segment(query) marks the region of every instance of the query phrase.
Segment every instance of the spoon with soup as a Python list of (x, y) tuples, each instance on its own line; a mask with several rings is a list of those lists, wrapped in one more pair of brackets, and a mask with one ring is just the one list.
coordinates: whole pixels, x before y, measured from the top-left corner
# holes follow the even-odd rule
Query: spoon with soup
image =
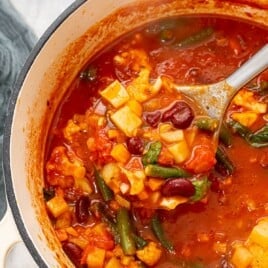
[(203, 113), (212, 118), (216, 120), (213, 122), (219, 122), (215, 128), (215, 134), (214, 136), (216, 145), (218, 138), (222, 120), (224, 116), (225, 112), (231, 101), (237, 92), (252, 79), (263, 71), (268, 68), (268, 44), (266, 44), (255, 54), (248, 60), (239, 68), (227, 78), (219, 82), (211, 84), (205, 85), (198, 85), (186, 86), (174, 85), (175, 89), (184, 94), (196, 102), (200, 107)]

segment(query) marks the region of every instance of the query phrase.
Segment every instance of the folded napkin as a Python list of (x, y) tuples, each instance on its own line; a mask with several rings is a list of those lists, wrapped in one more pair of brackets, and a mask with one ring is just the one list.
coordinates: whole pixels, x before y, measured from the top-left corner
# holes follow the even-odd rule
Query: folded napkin
[[(0, 0), (0, 163), (2, 163), (2, 153), (4, 122), (5, 115), (9, 98), (15, 82), (22, 67), (25, 61), (36, 41), (36, 37), (31, 30), (26, 24), (23, 19), (8, 0)], [(3, 179), (3, 172), (2, 165), (0, 165), (0, 219), (1, 219), (6, 208), (5, 193)]]

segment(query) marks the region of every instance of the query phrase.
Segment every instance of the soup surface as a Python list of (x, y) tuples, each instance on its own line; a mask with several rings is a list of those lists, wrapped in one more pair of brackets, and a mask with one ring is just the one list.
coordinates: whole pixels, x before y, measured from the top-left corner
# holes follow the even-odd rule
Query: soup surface
[(155, 22), (125, 35), (94, 57), (75, 80), (59, 106), (48, 136), (46, 157), (44, 197), (50, 219), (64, 250), (76, 267), (171, 267), (268, 267), (268, 164), (268, 116), (267, 112), (268, 94), (268, 71), (264, 72), (252, 81), (235, 96), (228, 110), (221, 130), (219, 145), (214, 144), (213, 135), (218, 125), (217, 121), (204, 115), (195, 102), (173, 89), (175, 84), (187, 85), (212, 83), (224, 79), (268, 41), (268, 30), (247, 23), (218, 17), (178, 17)]

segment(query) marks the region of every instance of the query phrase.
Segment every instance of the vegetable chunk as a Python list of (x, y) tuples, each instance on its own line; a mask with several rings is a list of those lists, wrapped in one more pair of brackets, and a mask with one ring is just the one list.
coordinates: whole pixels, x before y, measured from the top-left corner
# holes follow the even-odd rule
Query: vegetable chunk
[(141, 126), (142, 122), (140, 118), (127, 106), (124, 106), (111, 115), (111, 119), (116, 126), (122, 131), (124, 132), (126, 136), (131, 137), (136, 135), (138, 127)]
[(100, 93), (101, 96), (109, 102), (116, 108), (118, 108), (124, 104), (129, 100), (129, 95), (124, 86), (117, 80), (116, 80), (113, 82), (106, 88), (102, 91)]

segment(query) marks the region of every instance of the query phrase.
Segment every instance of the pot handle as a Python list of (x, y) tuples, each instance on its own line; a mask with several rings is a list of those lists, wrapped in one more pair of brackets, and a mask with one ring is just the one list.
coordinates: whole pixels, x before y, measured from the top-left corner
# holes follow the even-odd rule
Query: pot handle
[[(0, 221), (0, 267), (7, 268), (24, 267), (37, 267), (27, 250), (22, 241), (21, 237), (19, 233), (12, 214), (9, 205), (7, 204), (6, 212), (4, 216)], [(27, 266), (23, 265), (27, 263)]]

